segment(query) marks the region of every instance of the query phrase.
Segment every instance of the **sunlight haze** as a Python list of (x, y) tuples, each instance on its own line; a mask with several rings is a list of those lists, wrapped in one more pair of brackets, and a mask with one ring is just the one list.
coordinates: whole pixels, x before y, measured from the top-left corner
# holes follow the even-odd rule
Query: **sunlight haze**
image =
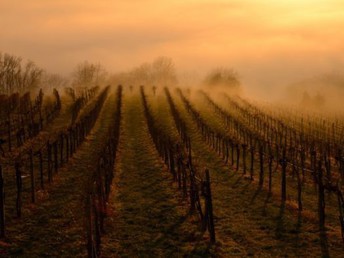
[(111, 257), (344, 257), (344, 0), (82, 0), (0, 0), (0, 216), (0, 257)]
[(259, 86), (270, 90), (291, 81), (325, 72), (340, 71), (343, 64), (343, 41), (344, 3), (340, 1), (219, 1), (164, 1), (150, 0), (110, 1), (106, 0), (96, 1), (38, 1), (0, 0), (0, 9), (2, 37), (0, 44), (1, 51), (15, 54), (33, 60), (38, 64), (54, 72), (68, 73), (80, 61), (100, 62), (111, 72), (122, 71), (144, 62), (149, 61), (158, 56), (168, 56), (173, 58), (179, 70), (204, 72), (215, 66), (229, 66), (238, 71), (242, 80), (248, 87)]

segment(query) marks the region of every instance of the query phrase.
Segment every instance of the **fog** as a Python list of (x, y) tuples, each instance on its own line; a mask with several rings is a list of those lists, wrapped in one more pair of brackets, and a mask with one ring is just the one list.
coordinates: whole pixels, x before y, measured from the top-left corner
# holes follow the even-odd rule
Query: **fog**
[(92, 1), (70, 0), (48, 1), (0, 0), (0, 20), (1, 32), (0, 51), (9, 53), (33, 60), (38, 65), (54, 73), (69, 74), (78, 63), (85, 60), (96, 63), (101, 63), (109, 71), (114, 73), (124, 71), (160, 56), (167, 56), (173, 59), (180, 75), (192, 82), (192, 76), (202, 76), (210, 69), (220, 66), (233, 68), (239, 73), (241, 82), (246, 92), (260, 98), (283, 97), (286, 93), (285, 88), (296, 82), (319, 75), (334, 72), (339, 73), (343, 72), (344, 6), (343, 1), (331, 0), (296, 1), (248, 0), (234, 1), (208, 0), (171, 1), (151, 0), (108, 0)]

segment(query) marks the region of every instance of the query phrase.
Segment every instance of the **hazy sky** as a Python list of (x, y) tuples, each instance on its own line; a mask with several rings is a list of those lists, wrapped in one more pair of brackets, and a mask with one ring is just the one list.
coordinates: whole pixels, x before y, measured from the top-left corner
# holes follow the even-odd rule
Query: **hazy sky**
[(123, 70), (162, 55), (172, 57), (178, 68), (203, 72), (215, 66), (228, 66), (237, 70), (245, 83), (253, 85), (266, 85), (269, 89), (290, 80), (312, 75), (320, 72), (341, 71), (344, 63), (344, 0), (230, 0), (226, 1), (216, 0), (177, 0), (173, 1), (153, 0), (40, 0), (0, 0), (0, 26), (1, 31), (0, 50), (31, 59), (39, 65), (53, 72), (69, 73), (78, 62), (85, 60), (102, 63), (111, 71)]

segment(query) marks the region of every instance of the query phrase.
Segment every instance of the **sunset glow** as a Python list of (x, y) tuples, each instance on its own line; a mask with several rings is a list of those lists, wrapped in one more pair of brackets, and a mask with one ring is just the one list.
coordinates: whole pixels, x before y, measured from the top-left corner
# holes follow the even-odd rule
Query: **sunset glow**
[[(161, 55), (172, 57), (180, 69), (204, 71), (213, 66), (231, 66), (237, 69), (246, 83), (253, 83), (275, 85), (277, 77), (288, 80), (292, 74), (296, 79), (322, 72), (337, 70), (343, 65), (344, 15), (344, 2), (335, 0), (325, 1), (246, 1), (198, 1), (194, 0), (184, 1), (159, 1), (155, 0), (135, 1), (78, 1), (33, 1), (3, 0), (0, 5), (1, 27), (3, 35), (0, 45), (1, 50), (25, 56), (52, 70), (65, 73), (80, 60), (100, 61), (110, 69), (116, 71), (124, 70)], [(260, 77), (266, 71), (270, 71), (270, 76)]]
[(0, 0), (0, 257), (169, 257), (344, 257), (344, 0)]

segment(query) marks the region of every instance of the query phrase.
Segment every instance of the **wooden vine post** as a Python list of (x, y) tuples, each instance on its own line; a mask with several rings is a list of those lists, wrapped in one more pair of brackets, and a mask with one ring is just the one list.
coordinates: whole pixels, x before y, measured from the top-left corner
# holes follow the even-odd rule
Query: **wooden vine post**
[(212, 197), (211, 186), (209, 171), (207, 168), (205, 171), (205, 175), (206, 199), (206, 207), (207, 213), (206, 211), (208, 221), (207, 222), (208, 229), (210, 234), (210, 240), (213, 245), (216, 241), (215, 232), (214, 222), (213, 211)]
[(4, 198), (4, 181), (2, 167), (0, 164), (0, 238), (4, 238), (5, 236), (5, 215)]

